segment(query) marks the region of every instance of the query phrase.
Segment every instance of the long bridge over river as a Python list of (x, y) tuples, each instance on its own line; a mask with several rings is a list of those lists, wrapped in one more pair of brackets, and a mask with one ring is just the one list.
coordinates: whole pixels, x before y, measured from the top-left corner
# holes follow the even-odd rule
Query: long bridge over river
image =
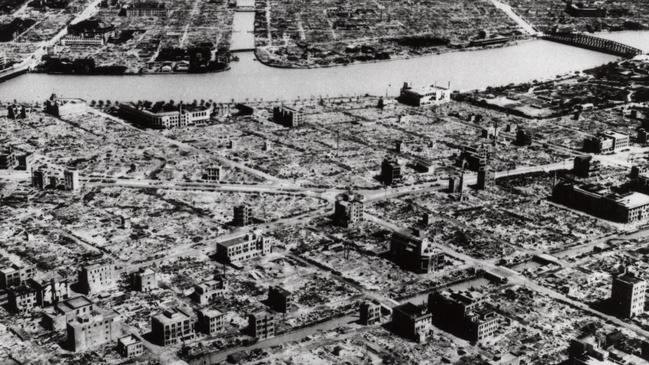
[(634, 57), (643, 53), (641, 49), (637, 48), (614, 41), (597, 37), (592, 35), (580, 33), (553, 33), (540, 35), (540, 38), (551, 41), (565, 44), (573, 46), (610, 54), (621, 57), (630, 58)]

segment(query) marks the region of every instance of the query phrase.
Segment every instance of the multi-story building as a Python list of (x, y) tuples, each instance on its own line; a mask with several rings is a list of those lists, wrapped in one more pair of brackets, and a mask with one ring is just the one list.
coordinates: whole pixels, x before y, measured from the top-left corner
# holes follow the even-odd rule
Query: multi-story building
[(89, 314), (79, 315), (71, 321), (67, 323), (67, 342), (70, 349), (75, 352), (82, 352), (94, 349), (102, 345), (116, 340), (120, 336), (118, 313), (112, 310), (102, 312), (94, 311)]
[(223, 297), (227, 289), (227, 285), (221, 280), (209, 280), (194, 286), (194, 292), (190, 295), (193, 300), (201, 305), (206, 305), (215, 301), (219, 297)]
[(89, 299), (83, 296), (79, 296), (73, 298), (67, 299), (55, 304), (52, 310), (45, 312), (44, 321), (45, 327), (51, 330), (61, 330), (65, 329), (67, 323), (82, 315), (89, 315), (94, 311), (95, 307), (94, 303)]
[(211, 181), (220, 181), (223, 175), (222, 166), (211, 165), (207, 167), (206, 167), (204, 171), (203, 178), (204, 180)]
[(130, 334), (125, 336), (118, 339), (117, 346), (117, 350), (120, 355), (125, 358), (134, 358), (140, 356), (144, 354), (144, 347), (142, 343), (139, 338), (132, 334)]
[(177, 307), (165, 310), (163, 312), (152, 317), (151, 321), (153, 342), (162, 346), (166, 346), (174, 344), (180, 341), (192, 339), (195, 335), (195, 319), (193, 313), (186, 309)]
[(440, 86), (432, 85), (419, 89), (412, 88), (408, 83), (404, 83), (404, 84), (400, 91), (400, 95), (398, 99), (401, 103), (414, 106), (418, 106), (442, 103), (447, 102), (451, 100), (451, 90)]
[(177, 127), (182, 127), (200, 122), (209, 122), (213, 109), (212, 105), (205, 107), (195, 107), (181, 104), (173, 105), (162, 103), (157, 103), (149, 108), (139, 104), (127, 103), (122, 103), (119, 107), (119, 112), (122, 117), (132, 122), (141, 124), (147, 128), (166, 129)]
[(157, 282), (155, 273), (152, 269), (148, 268), (140, 268), (138, 271), (131, 274), (131, 282), (133, 289), (137, 291), (146, 292), (151, 291), (157, 288)]
[(391, 323), (395, 332), (402, 336), (420, 342), (424, 342), (432, 325), (432, 315), (425, 306), (419, 306), (409, 302), (406, 303), (393, 308)]
[(0, 169), (14, 169), (18, 165), (16, 153), (15, 152), (13, 146), (9, 146), (0, 150)]
[(266, 255), (271, 252), (272, 246), (271, 242), (256, 232), (251, 232), (242, 237), (238, 237), (216, 243), (216, 258), (222, 262), (234, 264), (238, 264), (255, 257)]
[(568, 352), (569, 358), (567, 364), (570, 365), (614, 365), (618, 363), (608, 360), (610, 353), (604, 349), (600, 340), (597, 336), (590, 335), (571, 340)]
[(115, 286), (116, 282), (116, 276), (115, 267), (113, 263), (109, 261), (101, 260), (103, 261), (83, 266), (79, 274), (79, 279), (78, 281), (80, 290), (87, 294), (93, 292), (98, 292), (109, 289)]
[(519, 146), (528, 146), (532, 144), (532, 134), (529, 130), (519, 127), (517, 130), (515, 144)]
[(488, 165), (483, 165), (485, 166), (480, 166), (478, 171), (477, 178), (477, 189), (482, 190), (486, 189), (491, 186), (494, 186), (495, 184), (496, 177), (494, 169)]
[(64, 172), (65, 188), (65, 190), (71, 191), (75, 191), (79, 189), (80, 186), (79, 181), (79, 172), (75, 170), (67, 170), (67, 168)]
[(222, 331), (224, 327), (224, 322), (223, 313), (215, 309), (203, 309), (198, 312), (198, 327), (199, 331), (208, 335), (213, 336)]
[(233, 207), (233, 226), (243, 227), (251, 224), (252, 214), (253, 214), (252, 207), (247, 204), (243, 204)]
[(276, 332), (277, 320), (275, 315), (271, 313), (265, 311), (261, 311), (248, 315), (249, 332), (251, 336), (260, 339), (265, 339), (269, 338), (274, 337)]
[(0, 270), (0, 289), (5, 289), (21, 285), (34, 276), (35, 271), (33, 266), (18, 264), (11, 263), (1, 269)]
[(279, 312), (284, 313), (288, 313), (292, 300), (292, 293), (284, 288), (277, 286), (270, 286), (268, 292), (268, 303), (270, 307)]
[(334, 222), (338, 225), (345, 227), (353, 226), (363, 221), (364, 210), (364, 206), (361, 195), (349, 192), (338, 195), (336, 198), (334, 213)]
[(465, 147), (460, 154), (456, 162), (456, 166), (462, 168), (464, 167), (472, 171), (478, 172), (481, 166), (485, 166), (490, 164), (494, 157), (494, 152), (491, 146), (483, 144), (476, 147)]
[(284, 106), (279, 107), (273, 107), (273, 122), (289, 128), (294, 128), (298, 127), (302, 124), (303, 120), (303, 114), (299, 110)]
[(152, 1), (144, 1), (136, 0), (132, 5), (126, 8), (126, 17), (167, 17), (169, 14), (169, 10), (164, 3)]
[(10, 119), (22, 119), (27, 118), (28, 112), (25, 106), (15, 105), (17, 104), (12, 104), (7, 107), (7, 117)]
[(618, 309), (618, 315), (625, 318), (629, 318), (644, 313), (644, 310), (647, 282), (637, 277), (632, 273), (626, 272), (613, 278), (612, 288), (610, 301), (613, 308)]
[(425, 235), (423, 231), (413, 230), (410, 232), (394, 232), (391, 239), (389, 252), (395, 263), (407, 270), (420, 274), (438, 270), (445, 263), (444, 254), (438, 249), (433, 247)]
[(67, 34), (62, 38), (61, 43), (62, 45), (70, 47), (92, 47), (104, 45), (110, 38), (115, 36), (115, 27), (112, 25), (106, 24), (98, 18), (90, 18), (79, 22), (68, 25), (67, 30)]
[(601, 164), (600, 162), (593, 159), (592, 156), (577, 156), (574, 160), (573, 168), (573, 172), (579, 177), (587, 178), (592, 177), (598, 174), (600, 170)]
[(592, 184), (584, 184), (578, 186), (568, 182), (561, 182), (556, 184), (553, 190), (552, 199), (557, 202), (599, 217), (622, 223), (630, 223), (643, 222), (649, 220), (649, 195), (636, 192), (621, 194), (614, 193), (603, 186)]
[(87, 105), (82, 99), (66, 98), (59, 98), (56, 94), (52, 94), (52, 96), (44, 102), (45, 107), (44, 109), (46, 113), (51, 114), (57, 117), (66, 119), (69, 118), (74, 118), (87, 112)]
[(595, 153), (604, 153), (613, 152), (629, 146), (629, 137), (628, 135), (612, 131), (607, 131), (600, 133), (596, 136), (587, 138), (584, 141), (584, 151)]
[(449, 291), (447, 292), (437, 292), (429, 294), (428, 305), (429, 310), (434, 316), (434, 321), (444, 328), (459, 336), (473, 342), (480, 342), (493, 336), (498, 327), (498, 318), (495, 313), (487, 308), (481, 298), (470, 292), (459, 292)]
[(27, 312), (31, 312), (37, 305), (37, 290), (31, 286), (25, 285), (22, 285), (8, 289), (8, 301), (9, 307), (12, 311), (23, 313)]
[(39, 306), (46, 307), (57, 303), (68, 298), (70, 294), (68, 278), (63, 278), (59, 275), (55, 274), (50, 274), (47, 278), (40, 280), (36, 280), (30, 279), (27, 281), (29, 286), (33, 288), (37, 291), (37, 303)]
[(381, 322), (381, 309), (380, 304), (369, 301), (366, 301), (360, 304), (360, 323), (364, 325), (373, 325)]
[(386, 185), (392, 185), (402, 178), (401, 171), (401, 167), (398, 161), (395, 157), (389, 156), (382, 161), (381, 168), (381, 181)]

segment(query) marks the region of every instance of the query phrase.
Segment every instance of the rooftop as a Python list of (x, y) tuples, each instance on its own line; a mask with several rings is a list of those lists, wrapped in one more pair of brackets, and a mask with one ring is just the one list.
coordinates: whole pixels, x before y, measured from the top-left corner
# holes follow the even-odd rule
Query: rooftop
[(649, 205), (649, 195), (644, 194), (636, 192), (634, 192), (620, 198), (615, 201), (627, 208), (635, 208), (646, 205)]

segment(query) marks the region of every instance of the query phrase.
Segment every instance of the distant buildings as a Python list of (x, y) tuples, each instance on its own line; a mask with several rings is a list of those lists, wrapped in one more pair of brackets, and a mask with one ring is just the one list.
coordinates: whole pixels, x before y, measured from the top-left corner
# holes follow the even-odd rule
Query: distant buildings
[(194, 327), (195, 319), (193, 315), (190, 311), (183, 308), (178, 307), (165, 310), (161, 313), (152, 317), (151, 321), (152, 335), (153, 342), (159, 345), (164, 346), (175, 344), (180, 341), (191, 340), (195, 335), (195, 331)]
[(281, 125), (288, 128), (295, 128), (300, 126), (303, 122), (303, 114), (299, 110), (284, 106), (279, 107), (273, 107), (273, 114), (272, 118), (273, 122)]
[(93, 292), (100, 292), (112, 288), (116, 283), (116, 275), (114, 263), (107, 261), (103, 261), (101, 262), (95, 263), (83, 266), (79, 274), (79, 289), (86, 294)]
[(584, 140), (584, 151), (594, 153), (604, 153), (613, 152), (629, 146), (629, 136), (624, 134), (612, 131), (605, 131), (594, 137), (589, 137)]
[(432, 315), (425, 306), (419, 306), (409, 302), (406, 303), (393, 308), (391, 323), (394, 330), (398, 335), (420, 342), (425, 341), (427, 336), (430, 331), (432, 324)]
[(389, 156), (385, 158), (382, 162), (381, 167), (381, 180), (384, 185), (393, 185), (402, 178), (401, 171), (401, 167), (396, 157)]
[(221, 180), (223, 176), (223, 172), (222, 167), (214, 165), (209, 165), (211, 166), (206, 167), (204, 171), (203, 178), (204, 180), (211, 181), (219, 181)]
[(102, 345), (116, 340), (120, 334), (118, 318), (118, 313), (112, 310), (102, 312), (96, 311), (86, 314), (79, 315), (71, 321), (67, 323), (67, 342), (70, 349), (75, 352), (82, 352), (94, 349)]
[(359, 194), (354, 194), (350, 192), (338, 195), (336, 199), (333, 219), (336, 224), (345, 227), (353, 226), (363, 221), (364, 207), (362, 200), (362, 196)]
[(380, 304), (369, 301), (366, 301), (360, 304), (359, 312), (360, 316), (360, 323), (364, 325), (372, 325), (377, 324), (381, 322), (381, 308)]
[(237, 264), (255, 257), (266, 255), (271, 252), (272, 245), (266, 238), (255, 232), (251, 232), (242, 237), (233, 238), (225, 241), (217, 242), (216, 247), (216, 258), (221, 261), (227, 263)]
[(473, 293), (469, 292), (460, 292), (448, 291), (431, 293), (428, 299), (428, 307), (431, 313), (435, 314), (434, 321), (444, 328), (461, 337), (473, 342), (479, 342), (493, 336), (498, 327), (498, 318), (495, 314), (485, 306), (483, 301)]
[(438, 270), (444, 264), (444, 254), (433, 246), (425, 236), (423, 231), (414, 230), (411, 232), (394, 232), (391, 239), (389, 253), (395, 263), (407, 270), (420, 274)]
[(625, 318), (630, 318), (638, 315), (644, 313), (644, 310), (647, 282), (637, 277), (632, 273), (625, 272), (621, 275), (614, 277), (613, 279), (610, 302), (612, 308), (614, 308), (618, 311), (618, 315)]
[(148, 268), (141, 268), (136, 272), (131, 274), (131, 282), (133, 290), (137, 291), (146, 292), (151, 291), (157, 288), (157, 282), (155, 273), (152, 269)]
[(247, 204), (243, 204), (233, 207), (233, 225), (238, 227), (242, 227), (250, 225), (251, 223), (253, 211), (251, 206)]
[(119, 113), (125, 119), (142, 125), (149, 128), (166, 129), (178, 127), (182, 127), (200, 122), (209, 122), (213, 109), (212, 105), (202, 107), (198, 107), (189, 105), (159, 102), (148, 107), (143, 104), (123, 103), (119, 104)]
[(570, 0), (566, 5), (565, 12), (571, 16), (576, 17), (607, 17), (607, 11), (605, 8), (597, 7), (590, 7), (586, 6), (582, 3), (574, 3)]
[(213, 309), (203, 309), (198, 311), (198, 330), (201, 332), (210, 336), (214, 336), (223, 330), (224, 326), (224, 322), (223, 313), (217, 310)]
[(126, 8), (126, 17), (166, 17), (169, 15), (169, 11), (164, 3), (153, 1), (139, 0), (135, 0), (132, 5)]
[(646, 221), (649, 217), (649, 196), (638, 192), (634, 192), (622, 195), (613, 193), (608, 189), (602, 186), (591, 184), (577, 185), (567, 182), (559, 182), (553, 189), (552, 199), (557, 202), (599, 217), (622, 223), (633, 223)]
[(28, 111), (24, 105), (20, 105), (12, 104), (7, 107), (7, 117), (10, 119), (23, 119), (27, 118), (28, 114)]
[(194, 286), (194, 291), (191, 295), (192, 300), (193, 300), (201, 305), (206, 305), (215, 301), (216, 298), (224, 296), (224, 295), (227, 290), (227, 286), (223, 281), (219, 280), (209, 280)]
[(127, 358), (132, 358), (140, 356), (144, 354), (144, 347), (141, 341), (133, 334), (129, 334), (129, 335), (119, 338), (117, 344), (117, 351), (122, 357)]
[(400, 91), (400, 95), (398, 99), (401, 103), (414, 106), (419, 106), (447, 102), (451, 100), (451, 92), (449, 89), (433, 85), (418, 89), (413, 88), (407, 83), (404, 84)]
[(276, 332), (277, 320), (275, 315), (271, 313), (265, 311), (261, 311), (249, 315), (248, 318), (249, 332), (251, 336), (260, 339), (265, 339), (270, 338), (275, 336)]
[(600, 172), (601, 164), (599, 161), (594, 160), (592, 156), (578, 156), (574, 158), (573, 170), (575, 175), (579, 177), (586, 178), (592, 177), (596, 175)]
[(292, 300), (292, 293), (284, 288), (277, 286), (270, 286), (268, 292), (268, 296), (267, 301), (269, 305), (273, 309), (278, 312), (285, 313), (289, 312), (289, 310)]

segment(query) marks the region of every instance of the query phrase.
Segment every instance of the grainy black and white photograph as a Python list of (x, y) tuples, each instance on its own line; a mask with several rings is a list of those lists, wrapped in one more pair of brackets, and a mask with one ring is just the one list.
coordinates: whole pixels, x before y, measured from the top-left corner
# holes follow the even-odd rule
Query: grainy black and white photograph
[(649, 365), (649, 24), (649, 0), (0, 0), (0, 365)]

